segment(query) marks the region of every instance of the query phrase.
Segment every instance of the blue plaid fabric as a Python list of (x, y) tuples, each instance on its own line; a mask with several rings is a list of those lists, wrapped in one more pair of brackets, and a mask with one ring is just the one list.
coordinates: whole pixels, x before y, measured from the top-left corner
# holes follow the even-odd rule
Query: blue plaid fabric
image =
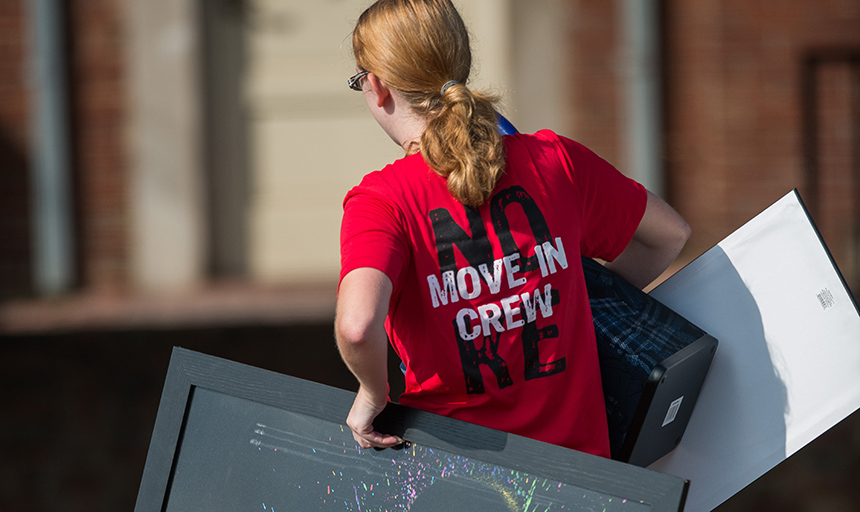
[(583, 257), (582, 262), (592, 313), (597, 342), (610, 436), (610, 445), (613, 457), (619, 453), (649, 375), (656, 365), (705, 334), (702, 330), (592, 259)]

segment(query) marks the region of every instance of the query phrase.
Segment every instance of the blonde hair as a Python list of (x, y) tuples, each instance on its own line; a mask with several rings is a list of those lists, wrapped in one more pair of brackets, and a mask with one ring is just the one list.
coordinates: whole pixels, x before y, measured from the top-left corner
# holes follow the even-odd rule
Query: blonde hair
[[(378, 0), (362, 13), (353, 32), (353, 52), (358, 67), (373, 73), (386, 84), (399, 92), (414, 112), (428, 120), (427, 128), (421, 137), (419, 146), (422, 156), (432, 169), (447, 180), (448, 190), (457, 201), (476, 208), (486, 202), (504, 172), (505, 162), (504, 144), (497, 130), (495, 103), (498, 98), (491, 94), (471, 90), (466, 86), (471, 69), (471, 52), (468, 32), (462, 19), (450, 0)], [(456, 82), (443, 89), (451, 80)]]

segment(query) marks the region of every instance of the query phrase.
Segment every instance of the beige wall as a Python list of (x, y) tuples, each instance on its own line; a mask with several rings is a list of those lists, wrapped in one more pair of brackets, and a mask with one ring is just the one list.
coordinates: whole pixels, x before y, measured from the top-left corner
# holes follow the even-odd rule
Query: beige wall
[[(258, 0), (252, 3), (254, 11), (251, 25), (248, 94), (251, 116), (250, 274), (258, 281), (293, 283), (335, 281), (339, 266), (338, 240), (342, 197), (367, 173), (403, 155), (369, 116), (361, 96), (345, 87), (345, 79), (354, 72), (348, 35), (361, 10), (370, 3), (366, 0), (323, 2), (316, 0), (293, 0), (289, 2)], [(471, 32), (476, 64), (472, 87), (490, 87), (506, 96), (503, 109), (515, 123), (522, 117), (524, 128), (562, 127), (565, 119), (558, 113), (562, 91), (554, 85), (557, 75), (563, 72), (557, 49), (563, 33), (559, 24), (560, 1), (463, 0), (458, 3)], [(522, 39), (532, 45), (515, 45), (516, 31), (528, 31), (532, 37)], [(531, 78), (513, 81), (517, 66), (522, 66)]]
[[(251, 280), (267, 284), (335, 283), (339, 267), (339, 231), (342, 197), (367, 174), (403, 155), (372, 119), (361, 95), (346, 88), (346, 78), (354, 73), (349, 35), (357, 17), (371, 0), (248, 0), (244, 9), (245, 48), (242, 109), (247, 120), (247, 169), (236, 168), (248, 185), (242, 208), (236, 211), (245, 232), (226, 237), (243, 237), (244, 271)], [(225, 198), (209, 196), (206, 185), (210, 173), (204, 152), (203, 93), (207, 91), (201, 67), (206, 49), (198, 46), (203, 32), (200, 0), (156, 0), (142, 3), (126, 0), (129, 32), (128, 51), (132, 79), (130, 136), (132, 177), (130, 183), (133, 283), (140, 289), (188, 288), (205, 280), (211, 259), (209, 243), (207, 230), (220, 224), (207, 217)], [(564, 85), (567, 27), (563, 0), (461, 0), (456, 1), (471, 31), (475, 65), (471, 87), (492, 89), (504, 95), (502, 110), (523, 131), (548, 127), (563, 130), (570, 124)], [(210, 47), (209, 64), (219, 60)]]
[(255, 280), (266, 282), (290, 282), (335, 280), (339, 261), (338, 236), (341, 200), (347, 191), (363, 174), (398, 156), (397, 148), (365, 113), (362, 96), (346, 88), (346, 78), (355, 72), (348, 48), (349, 32), (363, 5), (362, 1), (321, 2), (317, 0), (295, 0), (288, 2), (258, 0), (250, 3), (252, 10), (248, 36), (248, 64), (247, 89), (250, 118), (250, 154), (249, 271)]

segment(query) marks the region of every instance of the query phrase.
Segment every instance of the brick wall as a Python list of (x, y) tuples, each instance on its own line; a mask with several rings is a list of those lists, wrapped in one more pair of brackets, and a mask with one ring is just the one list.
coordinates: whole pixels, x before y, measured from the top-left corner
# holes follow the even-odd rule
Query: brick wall
[(721, 239), (793, 187), (804, 188), (800, 71), (805, 56), (814, 49), (825, 47), (860, 47), (860, 3), (834, 0), (817, 2), (792, 0), (777, 4), (760, 0), (706, 0), (698, 2), (666, 0), (667, 146), (671, 196), (676, 206), (694, 226), (691, 248), (697, 254)]
[(811, 54), (805, 70), (806, 87), (804, 98), (809, 118), (805, 120), (807, 167), (807, 192), (817, 224), (840, 266), (846, 280), (856, 291), (860, 291), (860, 119), (860, 46), (847, 50), (820, 50)]
[[(76, 205), (78, 281), (84, 290), (100, 292), (124, 287), (127, 281), (126, 167), (125, 152), (125, 94), (120, 0), (74, 0), (66, 4), (71, 158)], [(0, 299), (26, 295), (32, 292), (32, 245), (30, 164), (31, 96), (29, 91), (30, 55), (28, 10), (23, 0), (0, 1), (0, 170)]]
[[(860, 2), (792, 0), (776, 4), (762, 0), (665, 0), (660, 7), (663, 12), (665, 148), (668, 199), (693, 226), (693, 236), (684, 255), (687, 259), (699, 255), (791, 189), (799, 187), (807, 202), (814, 201), (804, 186), (803, 118), (801, 105), (801, 70), (805, 57), (822, 49), (860, 49)], [(569, 89), (575, 110), (573, 136), (624, 170), (623, 151), (625, 142), (619, 124), (624, 115), (620, 89), (621, 57), (618, 3), (595, 0), (570, 0), (573, 8), (570, 55), (573, 72)], [(858, 241), (846, 239), (860, 230), (848, 221), (860, 208), (845, 193), (852, 164), (852, 147), (858, 145), (846, 136), (858, 115), (851, 121), (849, 91), (852, 83), (844, 70), (824, 69), (819, 78), (823, 109), (820, 128), (823, 187), (818, 222), (846, 275), (860, 274), (855, 268)]]
[(616, 2), (607, 2), (603, 0), (573, 0), (574, 8), (571, 22), (573, 43), (570, 47), (571, 69), (572, 73), (569, 90), (572, 95), (573, 123), (571, 136), (616, 166), (622, 168), (621, 155), (623, 147), (618, 139), (620, 110), (619, 68), (621, 64), (618, 43), (620, 35)]
[(125, 80), (122, 11), (124, 3), (119, 0), (73, 0), (69, 3), (70, 85), (72, 122), (73, 164), (77, 178), (77, 201), (79, 220), (79, 250), (81, 282), (84, 289), (96, 292), (112, 291), (124, 288), (128, 281), (128, 232), (126, 179), (128, 170), (125, 147), (127, 86)]
[(31, 288), (30, 272), (30, 205), (28, 200), (29, 144), (28, 122), (29, 112), (29, 97), (27, 91), (26, 35), (27, 29), (23, 0), (7, 0), (0, 3), (0, 299), (29, 293)]

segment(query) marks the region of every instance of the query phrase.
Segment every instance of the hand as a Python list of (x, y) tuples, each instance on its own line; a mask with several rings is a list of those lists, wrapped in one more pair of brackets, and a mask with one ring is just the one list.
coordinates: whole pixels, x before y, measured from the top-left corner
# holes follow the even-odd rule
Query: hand
[(383, 434), (374, 430), (373, 421), (384, 408), (387, 403), (387, 396), (380, 399), (373, 399), (364, 387), (360, 387), (353, 405), (347, 418), (346, 422), (353, 433), (353, 437), (361, 448), (387, 448), (402, 444), (403, 440), (396, 436)]

